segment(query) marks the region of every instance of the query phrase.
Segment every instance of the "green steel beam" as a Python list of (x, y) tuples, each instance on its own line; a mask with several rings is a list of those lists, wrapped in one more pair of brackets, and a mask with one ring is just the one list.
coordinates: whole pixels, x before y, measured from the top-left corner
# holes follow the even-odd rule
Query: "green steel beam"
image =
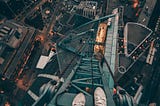
[(90, 77), (86, 77), (88, 78), (75, 79), (71, 81), (73, 82), (77, 82), (90, 80), (95, 79), (100, 79), (102, 77), (92, 77), (94, 78)]
[[(76, 65), (69, 75), (65, 81), (62, 85), (54, 96), (51, 102), (51, 104), (56, 104), (56, 103), (57, 98), (56, 100), (57, 96), (66, 91), (66, 90), (70, 84), (70, 82), (75, 73), (77, 68), (78, 68), (78, 65)], [(76, 63), (79, 64), (79, 62)]]
[(72, 86), (78, 90), (86, 95), (90, 96), (92, 95), (87, 92), (83, 90), (77, 86), (75, 84), (71, 83)]
[(98, 84), (94, 83), (93, 84), (92, 86), (92, 83), (81, 82), (71, 82), (74, 84), (78, 86), (86, 87), (90, 87), (91, 88), (93, 85), (94, 87), (94, 88), (97, 87), (103, 87), (103, 85), (102, 84)]
[[(91, 71), (90, 73), (82, 72), (77, 72), (76, 74), (81, 76), (85, 76), (88, 77), (92, 76), (92, 75)], [(93, 71), (94, 76), (99, 77), (101, 77), (101, 74), (94, 72)]]
[(80, 28), (85, 26), (86, 25), (97, 22), (101, 20), (107, 19), (113, 17), (115, 17), (116, 14), (110, 14), (112, 15), (108, 15), (95, 20), (90, 21), (74, 29), (74, 30), (78, 30)]

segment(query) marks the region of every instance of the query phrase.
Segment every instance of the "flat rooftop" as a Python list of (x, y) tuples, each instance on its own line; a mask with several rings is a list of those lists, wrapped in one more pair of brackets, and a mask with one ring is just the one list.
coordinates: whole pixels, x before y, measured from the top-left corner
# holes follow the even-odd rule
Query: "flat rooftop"
[(17, 22), (16, 22), (12, 20), (8, 20), (10, 21), (5, 21), (4, 23), (0, 25), (0, 39), (1, 37), (0, 43), (1, 47), (0, 56), (3, 60), (3, 64), (0, 65), (0, 73), (4, 75), (5, 77), (10, 78), (11, 78), (12, 74), (14, 77), (14, 75), (17, 70), (15, 72), (15, 69), (19, 61), (22, 57), (22, 55), (24, 55), (26, 49), (29, 43), (33, 37), (35, 30), (32, 28), (28, 28), (23, 26)]
[(130, 24), (129, 22), (128, 27), (128, 37), (127, 35), (129, 43), (131, 42), (132, 43), (136, 46), (137, 45), (140, 43), (142, 42), (140, 41), (143, 41), (151, 32), (152, 31), (147, 28), (143, 26), (135, 24)]
[(81, 8), (96, 9), (98, 4), (96, 1), (95, 1), (81, 1), (79, 5), (77, 6)]
[(129, 54), (133, 51), (140, 45), (150, 36), (151, 36), (152, 32), (152, 30), (145, 26), (139, 23), (129, 22), (128, 22), (125, 27), (124, 30), (124, 38), (125, 54), (127, 55), (131, 55)]

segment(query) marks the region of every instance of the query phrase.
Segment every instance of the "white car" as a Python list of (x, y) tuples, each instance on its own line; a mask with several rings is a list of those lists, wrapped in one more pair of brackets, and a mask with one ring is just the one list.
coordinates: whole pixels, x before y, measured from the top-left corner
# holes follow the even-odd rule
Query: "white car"
[(108, 26), (112, 26), (111, 25), (112, 18), (109, 18), (107, 24)]

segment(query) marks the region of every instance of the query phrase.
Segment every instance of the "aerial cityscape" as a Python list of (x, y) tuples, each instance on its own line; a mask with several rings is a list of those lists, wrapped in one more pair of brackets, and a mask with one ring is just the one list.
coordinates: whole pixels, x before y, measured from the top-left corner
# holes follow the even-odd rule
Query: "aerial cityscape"
[(160, 106), (160, 23), (160, 0), (0, 0), (0, 106)]

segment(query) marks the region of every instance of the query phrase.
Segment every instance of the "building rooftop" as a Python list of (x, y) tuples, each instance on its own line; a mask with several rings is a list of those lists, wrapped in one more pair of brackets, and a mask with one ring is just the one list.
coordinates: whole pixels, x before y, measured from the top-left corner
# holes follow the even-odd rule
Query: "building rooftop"
[(64, 13), (58, 21), (56, 21), (55, 27), (53, 29), (54, 31), (59, 33), (64, 34), (69, 30), (73, 29), (85, 23), (90, 21), (92, 19), (89, 19), (80, 15), (76, 14), (66, 13)]
[(2, 43), (2, 42), (6, 44), (12, 48), (18, 48), (19, 46), (20, 41), (22, 40), (24, 36), (22, 34), (22, 30), (25, 32), (24, 29), (20, 29), (20, 28), (12, 23), (11, 23), (7, 21), (5, 23), (0, 25), (0, 43)]
[(79, 5), (78, 6), (78, 7), (92, 9), (96, 9), (98, 4), (96, 1), (81, 1)]
[[(0, 54), (1, 61), (3, 58), (3, 64), (0, 65), (0, 73), (4, 75), (5, 77), (10, 78), (14, 72), (18, 62), (19, 62), (19, 60), (23, 54), (23, 53), (27, 46), (28, 42), (30, 42), (32, 36), (34, 32), (35, 31), (31, 28), (28, 28), (23, 26), (17, 22), (10, 20), (11, 21), (6, 21), (2, 24), (0, 26), (0, 39), (1, 37), (0, 43), (1, 47)], [(31, 34), (26, 38), (25, 36), (28, 34)], [(29, 36), (30, 39), (28, 39)], [(15, 51), (19, 50), (18, 51), (18, 52)]]
[(141, 24), (132, 22), (128, 22), (125, 27), (124, 32), (124, 42), (125, 54), (127, 55), (131, 55), (132, 52), (133, 54), (133, 50), (134, 52), (136, 48), (137, 50), (137, 46), (138, 47), (144, 42), (145, 42), (148, 37), (150, 37), (153, 31), (145, 26)]
[(36, 68), (40, 69), (44, 69), (47, 64), (50, 60), (51, 58), (55, 53), (52, 51), (51, 50), (48, 56), (41, 55), (41, 56), (37, 64)]
[(146, 2), (143, 8), (141, 13), (140, 14), (138, 19), (138, 23), (140, 23), (146, 26), (148, 26), (150, 18), (155, 7), (156, 3), (158, 0), (146, 0)]

